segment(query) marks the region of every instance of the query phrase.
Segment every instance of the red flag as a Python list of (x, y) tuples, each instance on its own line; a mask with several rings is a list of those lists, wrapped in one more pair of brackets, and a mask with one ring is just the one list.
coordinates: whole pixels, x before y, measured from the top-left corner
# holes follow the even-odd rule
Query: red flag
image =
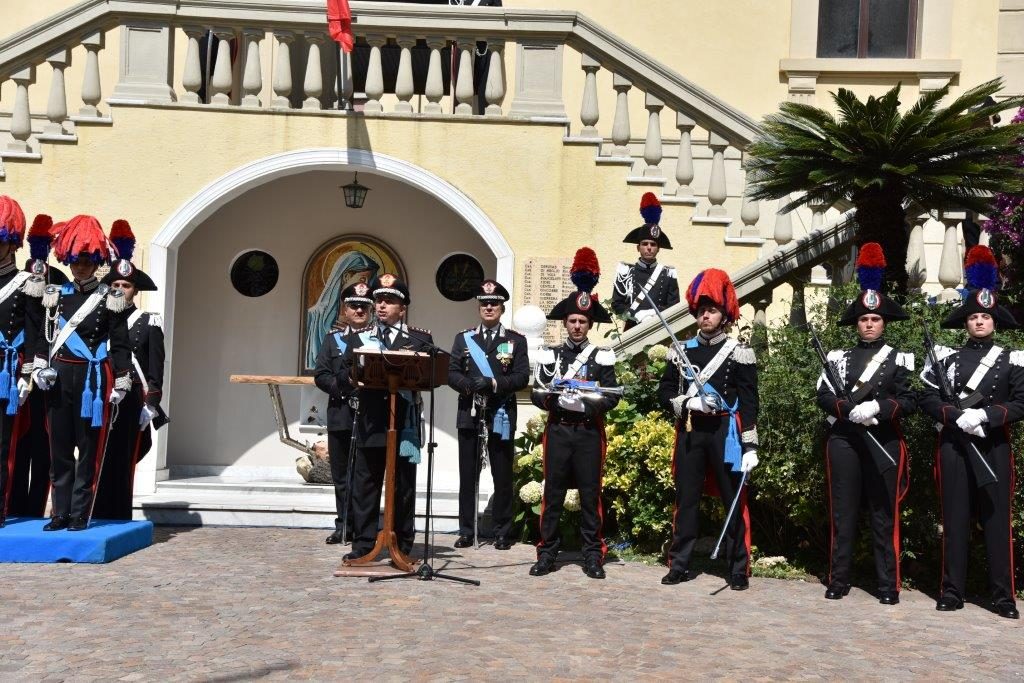
[(328, 27), (331, 38), (341, 45), (344, 52), (349, 53), (354, 49), (354, 36), (352, 30), (352, 17), (348, 0), (327, 0), (327, 7)]

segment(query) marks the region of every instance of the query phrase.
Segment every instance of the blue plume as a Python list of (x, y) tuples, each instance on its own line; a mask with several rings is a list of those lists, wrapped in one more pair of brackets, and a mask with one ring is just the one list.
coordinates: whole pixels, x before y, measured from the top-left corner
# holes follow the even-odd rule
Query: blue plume
[(588, 293), (592, 292), (599, 279), (599, 275), (589, 271), (577, 271), (572, 273), (570, 278), (574, 285), (580, 290)]
[(881, 291), (884, 272), (884, 268), (872, 266), (860, 266), (856, 268), (857, 277), (861, 290), (870, 290)]

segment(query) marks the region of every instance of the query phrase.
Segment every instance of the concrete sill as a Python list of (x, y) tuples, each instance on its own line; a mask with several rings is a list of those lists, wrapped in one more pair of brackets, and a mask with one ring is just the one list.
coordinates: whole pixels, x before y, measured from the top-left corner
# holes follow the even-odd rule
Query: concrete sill
[(948, 76), (959, 74), (962, 67), (961, 59), (908, 59), (888, 58), (868, 59), (848, 58), (788, 58), (780, 60), (779, 71), (787, 73), (814, 73), (819, 75), (830, 74), (849, 76), (891, 75)]

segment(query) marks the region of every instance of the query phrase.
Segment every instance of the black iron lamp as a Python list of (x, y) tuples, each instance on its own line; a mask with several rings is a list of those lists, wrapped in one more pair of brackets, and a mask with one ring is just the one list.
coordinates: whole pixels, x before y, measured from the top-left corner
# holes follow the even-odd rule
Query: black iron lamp
[(355, 173), (354, 182), (341, 186), (344, 194), (345, 205), (350, 208), (358, 209), (363, 207), (366, 196), (371, 189), (358, 183), (358, 173)]

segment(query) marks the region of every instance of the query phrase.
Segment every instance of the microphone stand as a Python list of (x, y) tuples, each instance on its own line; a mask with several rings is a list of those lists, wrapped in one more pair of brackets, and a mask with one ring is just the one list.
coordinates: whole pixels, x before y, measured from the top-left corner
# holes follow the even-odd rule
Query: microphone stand
[[(434, 570), (429, 561), (432, 547), (431, 540), (432, 494), (435, 441), (435, 387), (430, 387), (430, 405), (428, 423), (427, 458), (428, 456), (427, 471), (426, 510), (422, 563), (415, 571), (383, 576), (375, 576), (368, 579), (370, 583), (394, 579), (417, 578), (422, 581), (429, 581), (439, 579), (480, 586), (480, 581), (451, 575)], [(403, 329), (394, 325), (382, 324), (383, 326), (417, 340), (428, 348), (431, 359), (431, 378), (436, 377), (437, 354), (443, 350), (427, 338), (413, 333), (411, 329)]]

